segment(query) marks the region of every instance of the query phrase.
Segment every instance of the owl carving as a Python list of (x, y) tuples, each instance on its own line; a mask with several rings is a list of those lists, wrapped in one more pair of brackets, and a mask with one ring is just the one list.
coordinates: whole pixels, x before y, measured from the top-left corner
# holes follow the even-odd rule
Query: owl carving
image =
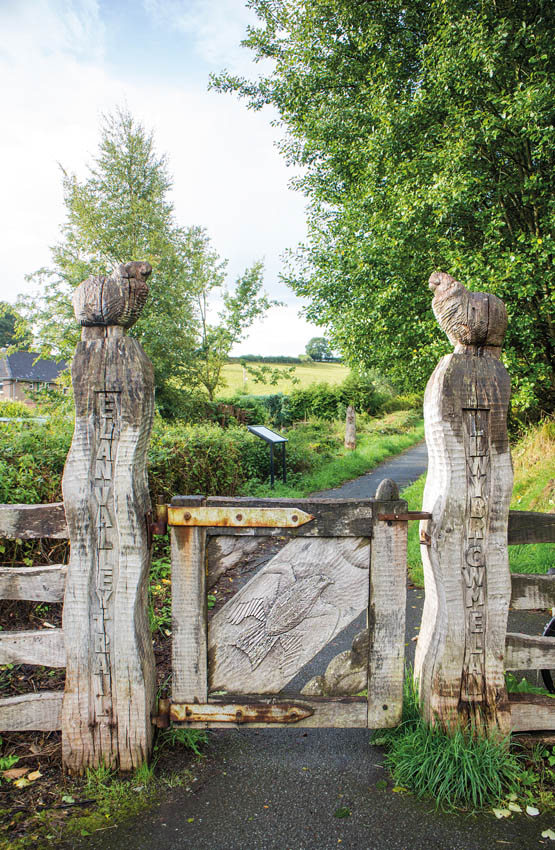
[(149, 292), (149, 288), (146, 282), (152, 270), (150, 263), (134, 261), (119, 265), (110, 276), (91, 276), (80, 284), (75, 291), (73, 301), (75, 315), (81, 326), (103, 326), (118, 325), (125, 328), (131, 327), (139, 318)]
[(468, 291), (466, 287), (445, 272), (434, 272), (429, 279), (429, 287), (434, 294), (432, 306), (436, 319), (457, 351), (469, 346), (478, 348), (501, 349), (507, 326), (507, 313), (503, 301), (493, 294)]

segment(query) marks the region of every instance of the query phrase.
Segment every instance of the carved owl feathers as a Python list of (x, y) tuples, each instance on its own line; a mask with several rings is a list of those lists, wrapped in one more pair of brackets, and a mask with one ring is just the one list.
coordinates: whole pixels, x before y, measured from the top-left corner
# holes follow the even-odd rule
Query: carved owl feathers
[(146, 281), (152, 270), (150, 263), (134, 261), (122, 264), (109, 276), (91, 276), (81, 283), (74, 292), (73, 301), (75, 315), (81, 326), (100, 326), (117, 325), (127, 328), (131, 327), (139, 317), (149, 292)]

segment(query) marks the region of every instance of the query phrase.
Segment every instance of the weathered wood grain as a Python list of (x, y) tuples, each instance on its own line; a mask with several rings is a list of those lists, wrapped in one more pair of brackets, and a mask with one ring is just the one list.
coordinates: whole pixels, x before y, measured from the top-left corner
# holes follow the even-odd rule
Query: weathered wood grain
[(320, 649), (363, 611), (368, 605), (370, 546), (368, 538), (292, 540), (241, 589), (213, 618), (208, 630), (209, 664), (209, 687), (211, 691), (224, 691), (238, 693), (278, 693)]
[(346, 417), (345, 432), (344, 445), (346, 449), (351, 450), (356, 449), (356, 414), (353, 405), (348, 405), (346, 412)]
[(55, 731), (61, 729), (61, 715), (63, 695), (63, 691), (43, 691), (41, 692), (0, 699), (0, 731), (4, 732), (19, 731)]
[(74, 311), (77, 319), (82, 326), (118, 326), (129, 328), (137, 321), (146, 301), (149, 290), (146, 282), (152, 270), (150, 263), (133, 261), (119, 266), (108, 276), (91, 276), (80, 284), (74, 291), (73, 300)]
[(152, 740), (151, 714), (154, 701), (154, 660), (147, 611), (147, 583), (150, 560), (149, 539), (146, 516), (150, 509), (146, 465), (146, 458), (154, 406), (153, 369), (137, 340), (107, 332), (114, 328), (83, 328), (83, 341), (78, 344), (72, 367), (76, 415), (75, 430), (63, 477), (64, 501), (71, 543), (71, 555), (67, 576), (63, 617), (68, 653), (63, 715), (62, 755), (65, 769), (74, 774), (104, 763), (127, 771), (135, 768), (149, 758)]
[(536, 575), (511, 573), (511, 609), (518, 610), (550, 609), (555, 607), (555, 575)]
[[(353, 727), (366, 728), (367, 724), (367, 703), (365, 698), (327, 698), (319, 699), (315, 697), (308, 698), (304, 697), (292, 696), (291, 700), (296, 704), (304, 706), (313, 712), (310, 716), (296, 722), (293, 728), (349, 728)], [(195, 722), (175, 725), (183, 725), (189, 728), (239, 728), (239, 726), (246, 725), (250, 728), (275, 728), (276, 723), (251, 722), (244, 724), (235, 724), (228, 722), (212, 721), (210, 722)], [(226, 695), (225, 701), (241, 702), (241, 695), (236, 699), (231, 695)], [(286, 697), (280, 695), (279, 702)], [(260, 702), (259, 698), (255, 699)]]
[(236, 566), (247, 556), (252, 554), (261, 546), (262, 540), (258, 537), (242, 537), (218, 536), (209, 538), (207, 545), (207, 585), (208, 589), (212, 588), (223, 574)]
[(505, 648), (505, 670), (555, 668), (555, 637), (531, 636), (519, 633), (507, 633)]
[(51, 538), (58, 539), (67, 539), (68, 533), (63, 502), (43, 505), (0, 505), (0, 538), (21, 539)]
[(508, 540), (509, 545), (533, 544), (555, 542), (555, 513), (543, 513), (520, 511), (509, 511)]
[(172, 588), (172, 701), (206, 703), (208, 694), (207, 679), (206, 585), (206, 530), (202, 528), (171, 527)]
[(421, 532), (428, 545), (421, 546), (425, 581), (425, 603), (415, 662), (424, 714), (428, 720), (450, 727), (467, 719), (508, 733), (510, 726), (503, 663), (507, 618), (511, 590), (507, 543), (509, 506), (513, 479), (506, 424), (510, 392), (509, 376), (498, 357), (505, 325), (504, 306), (486, 293), (469, 293), (448, 275), (439, 274), (429, 281), (435, 292), (434, 312), (456, 346), (455, 353), (442, 358), (429, 381), (423, 403), (429, 462), (422, 510), (433, 513), (421, 526)]
[[(291, 529), (239, 528), (212, 528), (208, 530), (208, 535), (255, 536), (282, 536), (286, 534), (289, 538), (309, 537), (371, 537), (373, 520), (377, 504), (375, 500), (346, 499), (339, 502), (335, 499), (264, 499), (221, 497), (208, 497), (204, 503), (208, 506), (224, 506), (264, 508), (269, 507), (295, 507), (314, 516), (314, 520), (298, 528)], [(172, 501), (172, 505), (185, 506), (189, 497), (176, 496)], [(390, 503), (391, 512), (398, 512), (405, 503), (399, 501)]]
[(312, 678), (301, 690), (301, 694), (308, 697), (315, 696), (354, 696), (368, 687), (368, 669), (369, 637), (368, 628), (356, 635), (352, 643), (351, 649), (340, 653), (333, 658), (328, 665), (324, 674)]
[[(403, 696), (406, 601), (406, 555), (408, 526), (407, 522), (376, 521), (374, 525), (371, 555), (369, 604), (368, 613), (369, 642), (368, 661), (368, 728), (382, 728), (395, 726), (401, 721)], [(379, 512), (388, 513), (391, 502), (381, 502)], [(407, 511), (406, 501), (399, 512)]]
[(555, 700), (547, 696), (528, 694), (521, 694), (511, 693), (509, 699), (512, 732), (538, 731), (543, 730), (555, 731)]
[(63, 629), (45, 629), (43, 630), (9, 631), (0, 631), (0, 664), (18, 664), (39, 665), (47, 667), (62, 668), (66, 666), (66, 653)]
[(54, 602), (59, 602), (63, 600), (67, 568), (63, 565), (51, 565), (49, 566), (25, 567), (0, 567), (0, 599)]

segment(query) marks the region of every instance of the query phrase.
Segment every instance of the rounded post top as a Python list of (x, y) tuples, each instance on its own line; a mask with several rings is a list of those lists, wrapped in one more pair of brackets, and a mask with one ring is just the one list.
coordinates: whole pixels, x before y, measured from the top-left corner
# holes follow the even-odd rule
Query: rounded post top
[(450, 275), (437, 270), (430, 277), (428, 283), (430, 289), (434, 294), (432, 305), (433, 311), (440, 326), (454, 346), (456, 352), (472, 352), (481, 348), (495, 356), (499, 356), (507, 326), (507, 313), (503, 301), (491, 293), (472, 292)]
[(119, 265), (109, 276), (90, 276), (77, 287), (73, 296), (73, 303), (75, 315), (79, 323), (85, 327), (94, 327), (119, 326), (125, 328), (131, 327), (140, 316), (149, 292), (149, 288), (146, 282), (153, 269), (147, 261), (134, 261)]

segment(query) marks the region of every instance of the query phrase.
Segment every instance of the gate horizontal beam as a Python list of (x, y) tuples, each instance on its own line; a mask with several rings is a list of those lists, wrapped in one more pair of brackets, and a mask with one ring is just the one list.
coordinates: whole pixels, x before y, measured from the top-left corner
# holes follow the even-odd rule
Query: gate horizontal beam
[(268, 508), (204, 506), (194, 507), (182, 507), (168, 506), (168, 526), (223, 527), (239, 528), (244, 527), (277, 528), (297, 528), (313, 520), (315, 516), (295, 508)]
[(216, 703), (197, 704), (171, 703), (169, 711), (169, 718), (171, 722), (208, 722), (251, 723), (278, 723), (282, 724), (295, 723), (310, 716), (315, 712), (307, 706), (289, 703), (236, 703), (232, 704)]

